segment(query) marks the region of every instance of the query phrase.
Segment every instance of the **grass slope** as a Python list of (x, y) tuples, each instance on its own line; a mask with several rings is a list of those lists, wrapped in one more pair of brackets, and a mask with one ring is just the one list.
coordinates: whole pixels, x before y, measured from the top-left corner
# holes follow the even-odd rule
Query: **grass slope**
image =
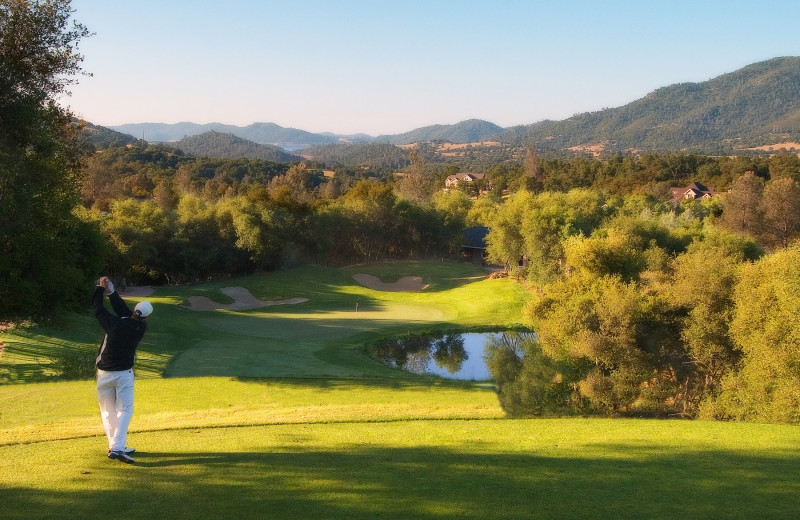
[[(0, 496), (3, 519), (98, 518), (112, 513), (118, 518), (316, 518), (459, 519), (510, 518), (795, 518), (800, 512), (800, 430), (791, 426), (679, 421), (587, 419), (505, 419), (491, 386), (416, 376), (381, 366), (364, 354), (364, 344), (380, 337), (427, 329), (516, 325), (527, 293), (510, 281), (488, 280), (471, 266), (407, 262), (340, 269), (303, 269), (191, 287), (160, 289), (150, 298), (157, 306), (139, 361), (136, 409), (128, 443), (139, 449), (134, 467), (107, 460), (92, 381), (57, 381), (58, 355), (66, 349), (94, 351), (99, 337), (90, 315), (69, 317), (57, 328), (36, 327), (4, 333), (6, 348), (0, 363), (0, 443)], [(220, 287), (245, 285), (258, 298), (270, 300), (296, 296), (310, 298), (306, 304), (241, 312), (194, 312), (180, 307), (192, 294), (224, 301)], [(431, 286), (420, 293), (381, 293), (356, 285), (351, 276), (362, 271), (390, 282), (408, 275), (421, 275)]]

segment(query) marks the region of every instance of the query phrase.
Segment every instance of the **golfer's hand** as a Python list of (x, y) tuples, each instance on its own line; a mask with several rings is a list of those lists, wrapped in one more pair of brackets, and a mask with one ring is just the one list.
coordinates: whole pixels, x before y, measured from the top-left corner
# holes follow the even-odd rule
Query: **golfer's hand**
[(108, 277), (103, 276), (99, 279), (98, 284), (103, 287), (106, 291), (106, 294), (111, 294), (114, 292), (114, 288), (113, 284)]

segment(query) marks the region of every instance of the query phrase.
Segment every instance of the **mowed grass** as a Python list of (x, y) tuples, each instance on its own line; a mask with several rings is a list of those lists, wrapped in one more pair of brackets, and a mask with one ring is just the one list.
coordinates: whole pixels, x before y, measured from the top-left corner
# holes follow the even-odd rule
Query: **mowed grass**
[[(107, 459), (92, 380), (56, 381), (58, 349), (94, 350), (100, 335), (90, 315), (70, 316), (56, 327), (35, 327), (2, 335), (8, 345), (0, 364), (0, 434), (0, 518), (96, 518), (111, 515), (120, 518), (346, 518), (350, 519), (535, 518), (794, 518), (800, 515), (800, 430), (790, 426), (691, 421), (597, 419), (593, 418), (506, 419), (491, 385), (417, 376), (379, 365), (366, 354), (365, 345), (379, 338), (424, 330), (518, 326), (527, 291), (508, 280), (490, 280), (474, 267), (447, 263), (401, 262), (341, 269), (307, 268), (181, 288), (160, 288), (150, 299), (157, 306), (137, 366), (136, 409), (128, 443), (138, 449), (133, 467)], [(261, 300), (308, 297), (306, 304), (242, 311), (195, 312), (182, 307), (193, 294), (226, 302), (219, 288), (244, 285)], [(431, 287), (418, 293), (379, 293), (354, 283), (355, 273), (373, 274), (387, 283), (408, 275), (421, 276)]]
[(0, 447), (0, 491), (3, 497), (3, 518), (99, 518), (107, 514), (110, 499), (117, 518), (348, 518), (435, 519), (544, 518), (795, 518), (800, 508), (799, 431), (793, 427), (695, 422), (597, 419), (469, 420), (401, 420), (302, 422), (256, 426), (162, 429), (130, 435), (139, 450), (135, 466), (125, 466), (104, 458), (100, 439), (84, 438)]
[[(138, 349), (137, 360), (137, 377), (224, 376), (264, 377), (390, 377), (398, 374), (368, 357), (364, 346), (379, 339), (415, 331), (446, 328), (493, 328), (520, 325), (522, 307), (528, 291), (511, 281), (487, 279), (487, 273), (471, 265), (446, 262), (395, 262), (341, 269), (310, 267), (192, 286), (160, 287), (148, 298), (156, 309), (148, 324), (148, 333)], [(34, 327), (4, 335), (8, 346), (0, 364), (0, 382), (47, 380), (58, 372), (57, 354), (65, 349), (81, 351), (91, 358), (103, 336), (89, 312), (63, 321), (58, 328)], [(230, 301), (219, 289), (234, 286), (247, 287), (256, 298), (268, 301), (299, 297), (309, 299), (304, 303), (241, 311), (194, 311), (187, 308), (189, 296), (206, 296), (221, 303)], [(379, 292), (359, 285), (352, 277), (359, 273), (372, 274), (389, 283), (405, 276), (422, 276), (429, 287), (419, 292)]]

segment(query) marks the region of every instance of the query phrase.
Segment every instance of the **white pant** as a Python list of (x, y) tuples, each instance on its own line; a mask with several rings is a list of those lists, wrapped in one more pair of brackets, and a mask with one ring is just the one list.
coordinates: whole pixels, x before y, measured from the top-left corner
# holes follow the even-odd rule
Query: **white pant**
[(122, 450), (126, 445), (127, 433), (133, 412), (134, 388), (134, 375), (132, 369), (121, 371), (105, 371), (97, 369), (97, 392), (102, 421), (109, 444), (109, 450)]

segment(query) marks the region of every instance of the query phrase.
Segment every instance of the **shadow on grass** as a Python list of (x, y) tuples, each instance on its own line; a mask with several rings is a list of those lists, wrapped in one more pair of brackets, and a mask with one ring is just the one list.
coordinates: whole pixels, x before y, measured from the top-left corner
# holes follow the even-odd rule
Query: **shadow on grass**
[(440, 378), (436, 376), (411, 374), (401, 369), (392, 369), (396, 374), (396, 378), (382, 376), (378, 377), (330, 378), (317, 377), (301, 378), (258, 378), (236, 377), (237, 382), (266, 385), (278, 383), (282, 386), (290, 386), (328, 390), (355, 390), (362, 388), (401, 390), (405, 389), (416, 390), (421, 387), (462, 390), (467, 389), (495, 389), (490, 383)]
[(795, 518), (800, 512), (800, 453), (745, 455), (739, 452), (682, 450), (668, 455), (643, 453), (640, 446), (604, 446), (605, 452), (593, 458), (562, 455), (544, 447), (542, 453), (488, 453), (479, 444), (468, 452), (436, 448), (397, 448), (373, 446), (335, 451), (303, 450), (303, 437), (297, 436), (298, 445), (277, 447), (273, 452), (170, 452), (137, 454), (137, 463), (130, 467), (111, 460), (75, 476), (63, 491), (17, 487), (2, 487), (3, 519), (104, 518), (112, 512), (117, 519), (162, 518), (179, 519), (230, 518), (421, 519), (638, 518)]

